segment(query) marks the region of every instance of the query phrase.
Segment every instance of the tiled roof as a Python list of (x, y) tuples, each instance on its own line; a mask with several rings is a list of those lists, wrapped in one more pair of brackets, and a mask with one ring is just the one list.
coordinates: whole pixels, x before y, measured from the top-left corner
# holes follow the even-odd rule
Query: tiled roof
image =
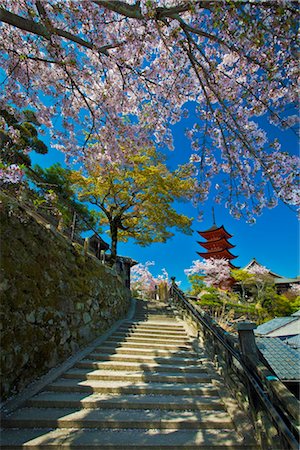
[(291, 278), (282, 277), (278, 278), (275, 278), (274, 281), (275, 284), (285, 284), (294, 283), (298, 283), (300, 282), (299, 278)]
[[(248, 270), (250, 269), (254, 266), (265, 267), (256, 260), (256, 258), (253, 258), (244, 268), (243, 266), (243, 270)], [(267, 270), (269, 271), (269, 275), (273, 276), (272, 277), (280, 279), (283, 278), (281, 275), (275, 273), (268, 269)]]
[(298, 321), (298, 317), (293, 316), (289, 316), (287, 317), (281, 317), (273, 319), (269, 321), (258, 326), (255, 330), (255, 334), (258, 335), (266, 335), (271, 332), (280, 328), (294, 321)]
[(256, 343), (258, 348), (273, 370), (278, 378), (283, 381), (294, 380), (300, 380), (300, 352), (290, 347), (284, 343), (278, 338), (256, 337)]
[(297, 335), (289, 337), (289, 338), (283, 340), (284, 343), (289, 345), (293, 348), (296, 348), (300, 350), (300, 334), (297, 334)]

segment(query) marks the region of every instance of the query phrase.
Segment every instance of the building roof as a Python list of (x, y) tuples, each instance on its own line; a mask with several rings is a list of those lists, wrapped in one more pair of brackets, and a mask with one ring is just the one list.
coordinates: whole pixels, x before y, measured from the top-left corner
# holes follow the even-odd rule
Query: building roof
[(300, 334), (297, 334), (297, 335), (286, 338), (288, 339), (284, 339), (281, 341), (288, 345), (292, 347), (292, 348), (299, 349), (300, 351)]
[(98, 242), (99, 243), (102, 249), (108, 250), (109, 248), (109, 244), (108, 244), (103, 240), (101, 236), (100, 236), (95, 233), (89, 238), (89, 241), (91, 246), (95, 246)]
[(300, 380), (300, 353), (296, 350), (283, 343), (279, 338), (258, 337), (256, 339), (256, 343), (259, 350), (267, 361), (278, 378), (283, 381), (296, 381)]
[[(265, 267), (256, 260), (256, 258), (254, 258), (242, 269), (245, 270), (249, 270), (251, 267), (256, 266)], [(269, 275), (270, 275), (275, 278), (276, 278), (280, 279), (285, 278), (280, 275), (273, 272), (268, 269), (267, 270), (269, 271)]]
[(275, 278), (274, 281), (275, 284), (290, 284), (295, 283), (300, 284), (300, 279), (298, 278), (289, 278), (282, 277), (278, 278)]
[(212, 238), (214, 239), (222, 237), (228, 238), (227, 239), (232, 237), (232, 235), (228, 233), (225, 229), (223, 225), (220, 227), (218, 227), (214, 224), (210, 229), (203, 231), (198, 231), (199, 234), (204, 238), (210, 240), (210, 237), (214, 237)]
[(287, 317), (283, 317), (275, 318), (269, 321), (258, 326), (255, 330), (255, 334), (260, 335), (267, 335), (275, 331), (276, 330), (277, 332), (280, 328), (282, 333), (281, 335), (284, 336), (285, 334), (284, 328), (289, 324), (294, 322), (295, 328), (293, 331), (294, 327), (290, 328), (288, 333), (286, 334), (289, 335), (295, 335), (299, 333), (299, 318), (296, 316), (289, 316)]
[(130, 267), (132, 267), (138, 264), (139, 263), (135, 260), (129, 257), (121, 256), (118, 255), (117, 258), (119, 260), (130, 265)]

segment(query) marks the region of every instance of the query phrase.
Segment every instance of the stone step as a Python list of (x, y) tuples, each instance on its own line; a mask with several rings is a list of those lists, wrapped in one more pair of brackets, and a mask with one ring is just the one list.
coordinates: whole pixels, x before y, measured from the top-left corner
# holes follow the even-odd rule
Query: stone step
[(155, 356), (151, 355), (149, 356), (142, 354), (134, 354), (118, 353), (110, 353), (92, 352), (88, 357), (96, 361), (109, 361), (132, 362), (144, 364), (158, 364), (161, 366), (173, 364), (183, 365), (187, 366), (192, 365), (197, 365), (204, 364), (210, 362), (206, 357), (197, 358), (197, 357), (192, 358), (178, 357), (175, 352), (175, 356), (164, 357), (160, 356)]
[(221, 411), (188, 411), (142, 410), (129, 410), (131, 411), (113, 409), (109, 410), (89, 409), (86, 408), (78, 410), (70, 408), (24, 408), (15, 412), (8, 417), (2, 417), (2, 426), (12, 428), (72, 428), (125, 429), (127, 428), (134, 429), (138, 428), (143, 429), (200, 429), (207, 428), (222, 429), (222, 428), (229, 429), (234, 427), (228, 413)]
[(185, 330), (171, 330), (173, 329), (167, 330), (162, 330), (161, 328), (157, 329), (150, 329), (146, 327), (138, 326), (120, 326), (117, 331), (118, 332), (130, 332), (138, 334), (142, 334), (146, 336), (150, 335), (161, 336), (172, 336), (176, 337), (187, 336), (187, 334)]
[(167, 339), (171, 339), (180, 340), (185, 339), (190, 340), (190, 338), (187, 333), (183, 332), (168, 332), (162, 333), (164, 332), (159, 332), (156, 330), (151, 330), (127, 328), (128, 329), (119, 329), (113, 334), (116, 335), (120, 335), (121, 338), (123, 334), (124, 335), (132, 336), (133, 335), (142, 338), (148, 338)]
[(163, 322), (168, 322), (172, 323), (174, 322), (174, 318), (172, 314), (163, 314), (159, 312), (159, 311), (155, 313), (154, 311), (145, 311), (147, 312), (135, 314), (133, 319), (137, 321), (142, 320), (146, 320), (152, 322), (158, 321)]
[(134, 348), (131, 346), (107, 346), (106, 342), (100, 347), (96, 348), (93, 353), (97, 353), (120, 354), (140, 355), (142, 356), (144, 355), (160, 357), (175, 357), (187, 358), (191, 357), (194, 358), (197, 356), (193, 350), (186, 351), (173, 349), (173, 350), (168, 349), (154, 348)]
[(185, 330), (184, 326), (175, 321), (166, 323), (162, 323), (158, 324), (157, 322), (143, 321), (144, 322), (136, 321), (125, 321), (127, 322), (123, 322), (122, 326), (126, 327), (130, 326), (132, 327), (136, 327), (140, 329), (153, 330), (158, 330), (167, 332), (170, 331), (180, 331), (185, 332)]
[(72, 392), (43, 392), (33, 397), (27, 402), (27, 406), (47, 408), (87, 408), (91, 409), (95, 408), (108, 409), (120, 408), (121, 409), (151, 409), (174, 410), (224, 410), (224, 406), (219, 397), (215, 396), (206, 396), (197, 397), (183, 396), (181, 397), (169, 395), (124, 395), (102, 394), (95, 394), (89, 395), (84, 393)]
[(181, 338), (176, 337), (176, 338), (168, 336), (163, 336), (145, 335), (134, 332), (135, 333), (121, 333), (115, 332), (110, 336), (110, 340), (123, 342), (124, 341), (128, 342), (155, 343), (168, 343), (181, 345), (190, 344), (191, 340), (186, 336), (180, 337)]
[(144, 320), (146, 319), (152, 321), (159, 319), (159, 320), (168, 322), (169, 321), (174, 322), (174, 318), (171, 313), (169, 314), (165, 314), (158, 311), (156, 313), (153, 309), (152, 311), (147, 311), (140, 313), (135, 314), (134, 316), (134, 320), (139, 320), (143, 319)]
[(192, 347), (192, 341), (187, 338), (181, 339), (174, 339), (151, 337), (141, 337), (133, 335), (134, 336), (125, 336), (127, 335), (119, 336), (111, 335), (106, 342), (114, 343), (114, 342), (120, 345), (127, 344), (134, 344), (132, 345), (140, 344), (146, 348), (156, 347), (160, 348), (169, 347), (173, 348), (184, 347), (191, 349)]
[(190, 383), (177, 383), (141, 382), (120, 381), (88, 380), (61, 378), (47, 386), (47, 391), (66, 392), (108, 393), (117, 394), (140, 394), (185, 396), (190, 395), (210, 395), (215, 396), (219, 394), (218, 388), (209, 383), (194, 384)]
[(167, 329), (165, 330), (172, 328), (172, 329), (176, 329), (185, 330), (183, 329), (185, 328), (172, 318), (169, 317), (164, 319), (163, 317), (159, 317), (157, 316), (154, 321), (152, 318), (139, 319), (135, 319), (132, 321), (127, 323), (145, 326), (148, 328), (158, 328), (163, 329), (161, 328)]
[(104, 345), (107, 347), (111, 346), (116, 348), (129, 346), (133, 348), (150, 349), (176, 350), (189, 351), (193, 351), (193, 348), (191, 344), (179, 344), (165, 343), (165, 344), (153, 342), (149, 343), (143, 342), (135, 342), (131, 340), (127, 340), (121, 341), (118, 339), (114, 340), (110, 337), (109, 339), (105, 341)]
[(135, 319), (124, 322), (109, 338), (40, 392), (29, 399), (23, 407), (4, 417), (1, 424), (6, 428), (1, 432), (0, 448), (10, 450), (73, 450), (113, 450), (189, 449), (216, 450), (258, 450), (248, 438), (248, 445), (237, 432), (222, 400), (222, 384), (215, 382), (219, 377), (204, 350), (196, 351), (182, 324), (166, 311), (166, 305), (155, 302), (137, 302), (138, 310)]
[(110, 362), (104, 361), (97, 361), (90, 359), (82, 359), (81, 361), (77, 362), (75, 366), (78, 367), (88, 369), (118, 370), (133, 371), (156, 372), (167, 372), (190, 373), (200, 373), (207, 372), (207, 368), (203, 365), (192, 365), (184, 366), (186, 365), (165, 364), (151, 363), (145, 364), (137, 362), (115, 361)]
[(188, 334), (184, 327), (180, 326), (181, 327), (173, 326), (169, 327), (163, 326), (164, 327), (159, 327), (156, 325), (150, 325), (146, 322), (142, 323), (139, 323), (123, 324), (122, 323), (116, 331), (120, 331), (129, 330), (136, 332), (147, 332), (147, 333), (151, 332), (160, 334), (181, 335), (186, 335)]
[(92, 450), (112, 450), (141, 449), (180, 450), (184, 449), (195, 450), (222, 450), (227, 448), (231, 450), (260, 450), (256, 444), (244, 444), (242, 438), (233, 430), (207, 429), (199, 430), (122, 430), (112, 433), (111, 430), (87, 430), (84, 433), (82, 429), (57, 429), (53, 430), (47, 429), (8, 429), (3, 432), (1, 436), (1, 450), (31, 450), (61, 450), (65, 449)]
[(86, 380), (94, 380), (129, 381), (133, 383), (140, 381), (148, 382), (185, 383), (197, 383), (210, 382), (213, 378), (218, 377), (214, 374), (205, 373), (191, 374), (188, 373), (184, 374), (176, 372), (168, 373), (150, 373), (127, 371), (129, 372), (113, 370), (115, 371), (103, 370), (94, 370), (88, 371), (84, 368), (72, 368), (63, 374), (63, 378), (79, 379)]

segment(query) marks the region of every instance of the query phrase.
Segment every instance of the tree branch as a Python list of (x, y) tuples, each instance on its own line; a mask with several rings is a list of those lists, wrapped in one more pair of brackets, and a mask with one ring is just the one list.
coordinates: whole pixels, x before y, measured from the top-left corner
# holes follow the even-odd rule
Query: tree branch
[(144, 19), (144, 16), (142, 14), (140, 7), (140, 3), (136, 2), (134, 5), (130, 5), (125, 2), (116, 0), (93, 0), (93, 3), (115, 12), (119, 13), (119, 14), (129, 18), (140, 19)]
[(91, 43), (83, 39), (68, 32), (55, 27), (51, 27), (51, 31), (45, 26), (40, 23), (34, 22), (33, 20), (24, 18), (8, 11), (0, 7), (0, 21), (16, 27), (24, 31), (28, 31), (29, 32), (42, 37), (50, 41), (52, 35), (57, 35), (71, 41), (76, 43), (83, 47), (98, 51), (108, 57), (108, 50), (116, 47), (120, 44), (111, 44), (100, 47), (96, 47)]

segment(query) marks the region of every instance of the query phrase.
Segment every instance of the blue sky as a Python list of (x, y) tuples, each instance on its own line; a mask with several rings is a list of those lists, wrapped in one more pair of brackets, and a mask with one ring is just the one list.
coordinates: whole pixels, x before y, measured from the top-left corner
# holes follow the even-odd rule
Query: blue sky
[[(263, 265), (275, 272), (287, 277), (295, 277), (299, 275), (299, 227), (296, 214), (281, 202), (275, 209), (265, 209), (254, 225), (247, 224), (243, 219), (237, 220), (232, 217), (224, 206), (214, 204), (212, 200), (208, 200), (206, 204), (199, 206), (204, 212), (203, 222), (199, 222), (195, 219), (193, 223), (193, 233), (190, 237), (177, 232), (166, 244), (153, 244), (147, 247), (140, 247), (132, 241), (125, 243), (119, 243), (118, 254), (128, 256), (139, 262), (154, 261), (156, 265), (151, 268), (153, 274), (158, 275), (164, 267), (169, 274), (182, 282), (182, 289), (188, 288), (188, 283), (183, 269), (189, 268), (194, 260), (200, 259), (196, 252), (203, 250), (197, 242), (201, 239), (196, 231), (209, 229), (213, 225), (211, 209), (213, 205), (215, 209), (216, 224), (219, 226), (224, 225), (228, 232), (233, 235), (230, 241), (236, 247), (231, 250), (238, 258), (233, 261), (236, 266), (243, 267), (254, 257)], [(184, 128), (188, 125), (188, 121), (184, 124), (180, 123), (173, 127), (175, 146), (175, 151), (169, 153), (169, 159), (171, 166), (187, 161), (190, 153), (189, 144), (184, 135)], [(298, 153), (298, 144), (296, 136), (290, 131), (281, 132), (264, 123), (268, 135), (271, 139), (278, 137), (284, 150), (294, 154)], [(32, 161), (46, 167), (56, 162), (64, 163), (64, 155), (53, 149), (49, 149), (49, 153), (45, 155), (32, 154)], [(190, 203), (181, 203), (178, 210), (188, 216), (196, 218), (198, 212)], [(103, 238), (109, 243), (109, 237), (104, 235)]]

